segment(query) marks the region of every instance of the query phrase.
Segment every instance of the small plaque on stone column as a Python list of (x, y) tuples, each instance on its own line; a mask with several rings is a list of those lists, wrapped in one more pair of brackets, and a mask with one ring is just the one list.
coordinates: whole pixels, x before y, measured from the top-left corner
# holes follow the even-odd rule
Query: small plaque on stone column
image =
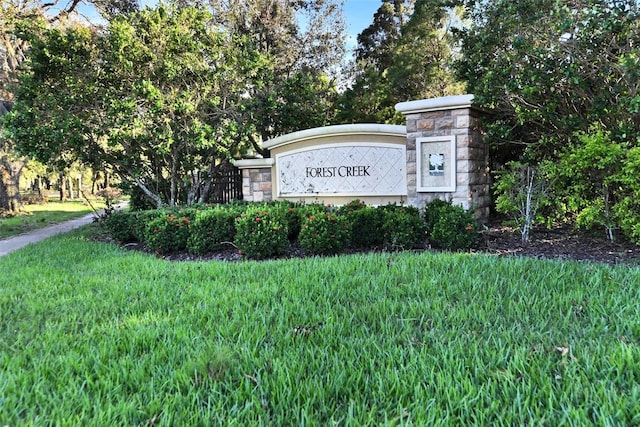
[(441, 137), (431, 137), (419, 138), (416, 140), (417, 156), (417, 171), (418, 175), (417, 192), (454, 192), (456, 187), (456, 167), (455, 136), (443, 136)]

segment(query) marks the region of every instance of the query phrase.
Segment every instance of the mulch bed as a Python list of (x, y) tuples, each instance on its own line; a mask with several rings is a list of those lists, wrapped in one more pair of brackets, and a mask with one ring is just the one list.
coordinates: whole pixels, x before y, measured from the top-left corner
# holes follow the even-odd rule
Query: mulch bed
[(512, 228), (496, 224), (482, 232), (482, 245), (477, 249), (489, 253), (504, 256), (521, 256), (538, 258), (572, 260), (603, 263), (612, 265), (621, 264), (636, 266), (640, 265), (640, 246), (629, 243), (619, 242), (612, 242), (604, 237), (604, 230), (601, 236), (578, 232), (568, 227), (549, 229), (537, 229), (532, 232), (528, 243), (522, 243), (520, 232)]

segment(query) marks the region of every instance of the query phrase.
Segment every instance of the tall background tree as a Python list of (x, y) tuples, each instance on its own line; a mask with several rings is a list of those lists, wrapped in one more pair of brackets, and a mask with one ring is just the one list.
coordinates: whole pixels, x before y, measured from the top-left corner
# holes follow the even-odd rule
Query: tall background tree
[(59, 162), (62, 166), (78, 160), (86, 164), (107, 163), (123, 180), (133, 183), (158, 205), (195, 202), (203, 190), (202, 170), (242, 149), (232, 141), (237, 124), (226, 120), (226, 109), (241, 99), (257, 69), (265, 63), (251, 46), (211, 25), (211, 15), (201, 9), (189, 8), (177, 9), (161, 6), (113, 19), (104, 32), (78, 26), (62, 29), (43, 29), (25, 34), (31, 46), (29, 68), (21, 76), (15, 107), (6, 120), (6, 127), (18, 150), (46, 162)]
[(209, 5), (219, 24), (233, 34), (245, 35), (251, 39), (260, 53), (270, 58), (269, 64), (261, 69), (255, 80), (255, 84), (248, 89), (241, 117), (245, 137), (252, 141), (256, 151), (264, 155), (269, 154), (260, 148), (260, 142), (292, 131), (325, 125), (331, 122), (335, 114), (333, 107), (337, 94), (336, 90), (337, 80), (345, 53), (345, 34), (341, 3), (337, 0), (240, 0), (236, 1), (210, 0)]
[(352, 65), (352, 84), (343, 94), (340, 100), (340, 110), (337, 120), (341, 122), (369, 122), (373, 123), (395, 121), (393, 106), (398, 101), (393, 99), (387, 79), (387, 73), (392, 64), (394, 52), (401, 36), (401, 28), (408, 21), (415, 0), (384, 0), (374, 15), (372, 23), (358, 35), (354, 61)]
[(202, 201), (214, 169), (230, 159), (241, 155), (252, 141), (258, 151), (260, 141), (282, 133), (328, 123), (332, 97), (335, 92), (334, 76), (342, 56), (342, 36), (341, 10), (336, 2), (320, 0), (297, 1), (265, 0), (221, 3), (192, 7), (193, 2), (185, 1), (138, 12), (117, 14), (104, 29), (76, 25), (67, 28), (29, 27), (19, 34), (31, 45), (30, 61), (20, 80), (15, 107), (6, 121), (8, 139), (16, 142), (19, 152), (62, 166), (77, 160), (90, 165), (107, 165), (124, 180), (132, 183), (157, 205)]
[(397, 102), (463, 93), (464, 86), (456, 81), (450, 65), (453, 57), (455, 41), (450, 30), (452, 21), (457, 19), (462, 10), (451, 1), (431, 0), (383, 0), (373, 19), (373, 23), (359, 35), (355, 54), (353, 82), (340, 99), (340, 112), (337, 119), (342, 122), (378, 122), (401, 123), (404, 119), (394, 111)]
[(462, 19), (463, 8), (452, 1), (432, 0), (416, 0), (413, 11), (409, 19), (403, 26), (401, 30), (401, 36), (393, 53), (392, 60), (388, 72), (388, 78), (393, 96), (398, 102), (458, 94), (463, 93), (465, 89), (464, 84), (456, 80), (452, 66), (455, 55), (455, 39), (451, 29)]

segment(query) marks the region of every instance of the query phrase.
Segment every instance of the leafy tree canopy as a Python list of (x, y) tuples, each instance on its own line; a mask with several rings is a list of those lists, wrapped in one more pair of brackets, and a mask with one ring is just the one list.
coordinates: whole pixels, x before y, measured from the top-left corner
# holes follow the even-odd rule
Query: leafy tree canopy
[[(551, 158), (577, 131), (586, 131), (595, 123), (612, 132), (611, 137), (636, 142), (640, 131), (640, 51), (640, 8), (637, 0), (530, 0), (516, 1), (501, 0), (492, 2), (467, 1), (467, 9), (472, 25), (461, 32), (461, 57), (456, 66), (459, 77), (467, 83), (469, 92), (474, 94), (477, 102), (493, 112), (493, 119), (489, 129), (489, 140), (495, 144), (517, 144), (515, 151), (532, 159)], [(507, 155), (513, 157), (513, 149), (506, 149)]]
[(255, 84), (248, 88), (243, 116), (243, 129), (257, 151), (264, 155), (269, 154), (261, 150), (259, 143), (279, 135), (302, 129), (325, 125), (331, 122), (335, 114), (332, 106), (336, 97), (336, 83), (344, 56), (345, 34), (341, 3), (337, 0), (241, 0), (232, 2), (221, 0), (210, 0), (209, 6), (218, 25), (226, 28), (229, 33), (248, 37), (260, 53), (271, 58), (268, 66), (261, 68), (255, 80)]
[[(567, 220), (581, 227), (603, 227), (611, 240), (620, 228), (627, 237), (640, 243), (640, 179), (637, 172), (640, 144), (640, 5), (637, 0), (501, 0), (492, 2), (468, 0), (467, 9), (472, 25), (461, 31), (461, 57), (456, 66), (458, 74), (465, 81), (478, 102), (492, 113), (485, 125), (487, 141), (491, 144), (494, 167), (511, 160), (519, 160), (529, 166), (552, 165), (544, 168), (553, 185), (554, 206), (546, 213), (554, 219)], [(513, 190), (503, 182), (498, 187), (503, 193)]]
[(103, 163), (109, 165), (124, 180), (135, 183), (158, 204), (196, 201), (207, 183), (200, 171), (208, 170), (244, 149), (235, 136), (240, 126), (233, 113), (233, 107), (239, 104), (259, 69), (269, 63), (245, 38), (219, 31), (212, 24), (211, 15), (202, 9), (159, 6), (126, 16), (118, 16), (102, 31), (81, 27), (40, 29), (23, 34), (32, 47), (28, 71), (22, 74), (15, 107), (5, 126), (21, 152), (47, 162), (55, 160), (65, 165), (76, 159), (88, 164)]

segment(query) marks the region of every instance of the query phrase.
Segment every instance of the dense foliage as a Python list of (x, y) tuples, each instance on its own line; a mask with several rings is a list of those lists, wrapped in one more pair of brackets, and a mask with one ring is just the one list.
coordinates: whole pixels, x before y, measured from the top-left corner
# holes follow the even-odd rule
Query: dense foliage
[(250, 206), (237, 217), (235, 224), (236, 228), (235, 243), (240, 253), (249, 258), (255, 259), (259, 259), (279, 256), (284, 254), (289, 247), (290, 243), (288, 239), (288, 224), (281, 210), (270, 206), (258, 206)]
[[(28, 158), (19, 154), (16, 149), (15, 141), (2, 135), (2, 116), (12, 107), (19, 74), (27, 61), (30, 50), (29, 42), (18, 35), (22, 26), (40, 25), (44, 24), (54, 27), (65, 27), (83, 20), (82, 15), (78, 14), (81, 4), (94, 6), (104, 18), (114, 18), (119, 15), (126, 15), (138, 10), (138, 0), (78, 0), (70, 1), (54, 0), (50, 1), (28, 0), (0, 0), (0, 214), (15, 215), (22, 210), (20, 183), (23, 173), (28, 165)], [(57, 172), (65, 173), (64, 169)]]
[[(82, 25), (51, 26), (44, 20), (17, 20), (15, 35), (29, 46), (29, 56), (18, 82), (15, 107), (6, 120), (6, 140), (12, 142), (17, 152), (37, 158), (62, 170), (76, 160), (91, 166), (110, 169), (157, 206), (206, 202), (211, 191), (212, 177), (232, 159), (241, 156), (249, 149), (260, 151), (259, 140), (298, 129), (326, 124), (331, 113), (330, 100), (335, 94), (335, 83), (328, 72), (339, 64), (343, 49), (341, 11), (335, 1), (307, 0), (293, 3), (283, 1), (241, 2), (202, 5), (197, 2), (171, 2), (139, 11), (110, 14), (108, 23), (104, 29)], [(318, 114), (318, 106), (323, 103), (328, 115)], [(298, 21), (306, 16), (306, 30)]]
[(190, 229), (190, 233), (187, 244), (188, 251), (195, 254), (204, 254), (222, 249), (233, 241), (236, 235), (236, 219), (242, 210), (225, 207), (214, 207), (210, 209), (196, 211), (195, 217)]
[(438, 199), (434, 200), (426, 204), (424, 213), (425, 223), (425, 227), (430, 237), (430, 241), (437, 247), (447, 250), (455, 251), (464, 250), (473, 246), (478, 241), (478, 233), (479, 227), (471, 212), (449, 202)]
[[(576, 0), (572, 1), (538, 0), (512, 1), (503, 0), (494, 2), (466, 1), (470, 25), (461, 32), (461, 58), (457, 64), (458, 74), (467, 84), (477, 103), (492, 113), (485, 124), (486, 140), (491, 144), (493, 167), (498, 169), (511, 160), (537, 170), (547, 161), (558, 166), (555, 171), (543, 166), (553, 187), (554, 208), (546, 212), (548, 218), (576, 223), (581, 226), (601, 226), (611, 239), (620, 227), (627, 238), (639, 241), (635, 224), (640, 223), (640, 211), (635, 201), (640, 183), (634, 161), (640, 142), (640, 10), (640, 4), (635, 0), (608, 1), (598, 0)], [(505, 184), (499, 190), (501, 195), (522, 193), (518, 188), (507, 189)], [(501, 175), (509, 180), (517, 170), (511, 169)]]
[(451, 7), (454, 2), (441, 0), (384, 0), (374, 15), (372, 24), (358, 35), (358, 44), (352, 69), (352, 81), (350, 86), (342, 95), (338, 101), (340, 109), (336, 120), (343, 122), (404, 123), (404, 118), (395, 111), (395, 105), (400, 102), (462, 93), (464, 86), (456, 82), (450, 67), (454, 49), (454, 41), (450, 30), (450, 21), (457, 19), (460, 9)]
[(66, 28), (30, 28), (24, 37), (31, 43), (29, 71), (22, 73), (15, 106), (6, 123), (10, 137), (17, 142), (17, 150), (46, 162), (58, 161), (62, 166), (76, 159), (88, 164), (108, 164), (124, 180), (135, 184), (158, 205), (195, 202), (205, 192), (207, 171), (243, 150), (233, 139), (238, 124), (226, 118), (227, 105), (241, 98), (253, 72), (265, 61), (247, 40), (229, 37), (209, 25), (210, 15), (202, 9), (190, 8), (176, 9), (162, 6), (112, 20), (104, 33), (81, 26)]
[(298, 238), (301, 246), (307, 254), (316, 255), (332, 255), (344, 252), (349, 245), (351, 235), (350, 226), (345, 216), (338, 215), (330, 209), (324, 210), (313, 209), (303, 210), (303, 216), (301, 220), (301, 230)]

